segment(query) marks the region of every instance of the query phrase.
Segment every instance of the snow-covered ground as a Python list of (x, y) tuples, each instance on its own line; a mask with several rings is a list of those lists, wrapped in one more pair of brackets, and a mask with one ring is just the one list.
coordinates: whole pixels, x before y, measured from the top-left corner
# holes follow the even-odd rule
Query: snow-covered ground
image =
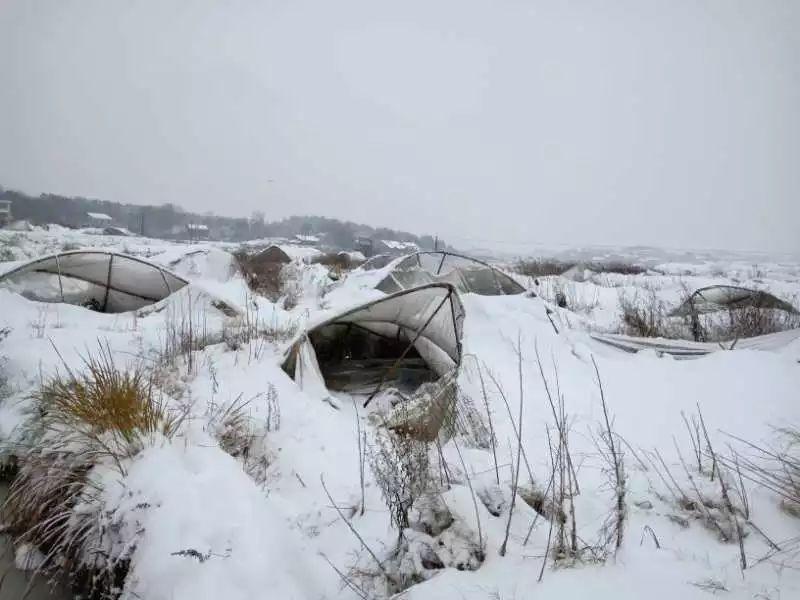
[[(740, 516), (747, 569), (740, 570), (740, 547), (733, 538), (723, 542), (705, 517), (722, 503), (718, 482), (699, 471), (684, 419), (702, 412), (715, 450), (747, 452), (736, 437), (758, 444), (776, 444), (777, 428), (800, 425), (800, 338), (771, 351), (733, 350), (681, 361), (649, 351), (627, 354), (596, 342), (588, 333), (619, 327), (619, 293), (654, 293), (664, 302), (676, 306), (683, 290), (721, 282), (756, 287), (796, 302), (800, 289), (800, 263), (754, 261), (745, 255), (650, 263), (641, 275), (597, 274), (581, 282), (554, 277), (520, 281), (539, 292), (538, 297), (464, 295), (463, 360), (457, 383), (478, 419), (493, 430), (494, 446), (460, 434), (430, 454), (440, 482), (430, 502), (449, 515), (440, 530), (406, 532), (406, 563), (393, 565), (398, 535), (369, 463), (364, 470), (364, 511), (361, 506), (360, 429), (370, 447), (381, 434), (368, 410), (340, 401), (338, 408), (305, 394), (279, 367), (288, 342), (304, 323), (383, 295), (372, 288), (384, 274), (357, 270), (334, 282), (321, 265), (297, 264), (299, 302), (289, 311), (249, 292), (224, 243), (179, 244), (143, 238), (115, 238), (53, 228), (25, 233), (0, 232), (0, 253), (15, 262), (68, 248), (101, 246), (150, 259), (188, 279), (191, 284), (153, 309), (127, 314), (100, 314), (75, 306), (36, 303), (0, 289), (0, 328), (10, 330), (0, 345), (11, 394), (0, 402), (0, 449), (11, 455), (29, 417), (30, 395), (45, 377), (65, 365), (80, 370), (82, 358), (104, 343), (121, 366), (162, 356), (171, 331), (190, 314), (208, 344), (165, 368), (165, 391), (172, 406), (186, 414), (177, 434), (153, 440), (120, 468), (101, 459), (88, 476), (98, 491), (75, 510), (100, 518), (113, 534), (96, 541), (100, 549), (131, 560), (122, 597), (152, 600), (382, 597), (372, 555), (418, 582), (405, 591), (405, 598), (479, 599), (566, 598), (705, 598), (710, 595), (777, 600), (800, 597), (800, 561), (789, 552), (770, 552), (800, 535), (800, 519), (784, 511), (776, 493), (746, 481), (750, 522)], [(516, 478), (521, 489), (546, 493), (552, 474), (550, 444), (558, 434), (547, 390), (556, 401), (562, 397), (573, 472), (577, 482), (573, 503), (577, 556), (542, 565), (560, 519), (544, 507), (547, 519), (511, 492)], [(605, 425), (597, 372), (624, 461), (625, 517), (621, 549), (600, 542), (618, 491), (598, 449)], [(253, 441), (248, 456), (235, 458), (223, 449), (217, 414), (242, 402)], [(709, 507), (688, 507), (673, 494), (678, 486), (692, 497), (695, 484)], [(548, 302), (556, 287), (572, 298), (573, 311), (558, 309)], [(214, 299), (223, 299), (237, 314), (221, 312)], [(509, 527), (505, 556), (499, 553)], [(519, 460), (518, 430), (525, 458)], [(416, 523), (432, 524), (423, 514)]]

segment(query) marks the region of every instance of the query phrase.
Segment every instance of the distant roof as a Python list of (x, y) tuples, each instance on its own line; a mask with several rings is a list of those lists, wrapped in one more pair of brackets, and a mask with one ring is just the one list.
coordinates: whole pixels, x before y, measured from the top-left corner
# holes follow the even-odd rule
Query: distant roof
[(87, 213), (87, 214), (90, 218), (98, 220), (103, 220), (112, 221), (113, 219), (112, 217), (104, 213), (88, 212)]
[(391, 249), (398, 250), (418, 250), (418, 246), (413, 242), (405, 242), (393, 240), (380, 240), (384, 245)]
[(321, 239), (317, 236), (311, 235), (307, 235), (295, 234), (294, 238), (302, 242), (319, 242), (320, 240)]
[(186, 228), (190, 230), (206, 231), (209, 229), (207, 225), (203, 224), (188, 224), (187, 223)]

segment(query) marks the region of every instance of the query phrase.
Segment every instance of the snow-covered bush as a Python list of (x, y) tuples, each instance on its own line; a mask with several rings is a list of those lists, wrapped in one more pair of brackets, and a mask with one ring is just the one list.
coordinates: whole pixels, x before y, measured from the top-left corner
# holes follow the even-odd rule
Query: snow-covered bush
[(180, 424), (180, 418), (168, 409), (162, 398), (154, 390), (150, 376), (140, 364), (127, 369), (115, 365), (109, 349), (101, 346), (97, 353), (86, 358), (80, 373), (67, 368), (47, 379), (33, 397), (33, 404), (22, 447), (17, 450), (19, 469), (2, 509), (3, 522), (19, 544), (28, 544), (39, 549), (45, 558), (38, 569), (51, 573), (62, 571), (70, 576), (74, 584), (101, 598), (121, 582), (131, 547), (117, 549), (117, 554), (96, 552), (92, 542), (102, 536), (109, 525), (98, 500), (102, 490), (93, 474), (112, 471), (123, 477), (129, 460), (143, 449), (171, 436)]

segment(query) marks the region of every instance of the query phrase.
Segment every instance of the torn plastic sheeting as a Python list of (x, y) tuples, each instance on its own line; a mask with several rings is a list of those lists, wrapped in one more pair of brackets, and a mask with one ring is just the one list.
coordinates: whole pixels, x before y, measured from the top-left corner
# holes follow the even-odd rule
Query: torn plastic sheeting
[(294, 380), (301, 389), (312, 397), (323, 399), (330, 395), (328, 391), (315, 353), (312, 345), (307, 336), (300, 343), (297, 349), (296, 363)]

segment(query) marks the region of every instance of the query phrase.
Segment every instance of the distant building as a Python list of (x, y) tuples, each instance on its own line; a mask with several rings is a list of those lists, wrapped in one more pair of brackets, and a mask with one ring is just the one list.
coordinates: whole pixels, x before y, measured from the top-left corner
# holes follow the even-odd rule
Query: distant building
[(375, 240), (373, 246), (373, 252), (379, 254), (401, 255), (414, 253), (419, 251), (419, 248), (416, 243), (393, 240)]
[(296, 234), (294, 237), (294, 241), (302, 245), (309, 246), (314, 246), (320, 244), (320, 237), (313, 235), (308, 235)]
[(364, 236), (357, 236), (354, 241), (354, 250), (361, 252), (364, 256), (368, 258), (374, 256), (374, 243), (372, 239), (368, 237)]
[(209, 235), (210, 231), (208, 226), (204, 224), (187, 224), (186, 229), (190, 240), (205, 240), (209, 239)]
[(89, 225), (93, 227), (103, 228), (107, 227), (113, 223), (113, 218), (105, 213), (87, 212), (87, 216), (89, 220)]
[(10, 200), (0, 200), (0, 226), (4, 226), (12, 221), (11, 202)]

